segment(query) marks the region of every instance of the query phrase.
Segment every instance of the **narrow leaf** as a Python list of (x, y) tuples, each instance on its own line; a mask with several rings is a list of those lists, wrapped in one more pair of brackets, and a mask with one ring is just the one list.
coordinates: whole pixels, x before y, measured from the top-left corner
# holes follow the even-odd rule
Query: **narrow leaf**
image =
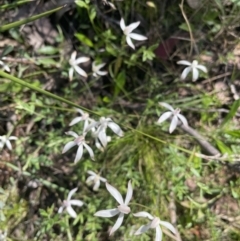
[(15, 28), (27, 23), (32, 22), (36, 20), (51, 14), (57, 11), (58, 11), (64, 7), (65, 7), (65, 5), (60, 7), (59, 7), (49, 11), (47, 11), (43, 13), (23, 19), (23, 20), (16, 21), (12, 23), (4, 25), (0, 27), (0, 32), (3, 32), (12, 28)]

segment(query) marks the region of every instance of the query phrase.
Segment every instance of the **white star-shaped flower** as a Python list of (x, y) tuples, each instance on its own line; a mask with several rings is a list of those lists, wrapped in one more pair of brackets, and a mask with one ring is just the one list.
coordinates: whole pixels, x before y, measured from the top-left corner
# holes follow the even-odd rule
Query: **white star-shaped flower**
[(3, 57), (1, 61), (0, 59), (0, 66), (2, 66), (5, 71), (10, 72), (10, 69), (8, 65), (6, 65), (2, 60), (6, 57)]
[(85, 112), (78, 108), (76, 108), (76, 111), (80, 113), (81, 115), (80, 117), (76, 117), (70, 122), (69, 126), (72, 126), (76, 124), (81, 121), (84, 121), (84, 126), (83, 131), (84, 133), (86, 129), (89, 124), (89, 122), (93, 122), (93, 121), (89, 116), (89, 114)]
[(83, 153), (83, 147), (85, 147), (89, 154), (92, 160), (94, 160), (94, 154), (92, 148), (88, 145), (86, 144), (85, 140), (85, 136), (83, 135), (80, 136), (76, 133), (72, 131), (68, 131), (70, 132), (66, 132), (65, 134), (73, 136), (76, 139), (73, 141), (71, 141), (66, 144), (63, 149), (62, 153), (64, 153), (66, 152), (73, 147), (77, 145), (78, 147), (77, 153), (75, 158), (74, 163), (78, 162), (82, 157)]
[(12, 146), (10, 141), (12, 140), (16, 140), (19, 139), (15, 136), (11, 136), (9, 137), (5, 135), (4, 136), (0, 136), (0, 149), (1, 149), (6, 145), (9, 150), (12, 150)]
[(171, 223), (165, 221), (161, 221), (158, 217), (154, 217), (150, 214), (147, 212), (140, 212), (133, 214), (136, 217), (145, 217), (151, 220), (151, 222), (146, 225), (142, 225), (135, 233), (135, 235), (139, 235), (146, 232), (149, 229), (156, 229), (156, 236), (155, 241), (161, 241), (162, 239), (162, 231), (160, 225), (161, 225), (168, 229), (173, 233), (174, 233), (175, 235), (176, 231), (174, 227)]
[(177, 64), (180, 64), (188, 66), (189, 67), (186, 67), (183, 71), (181, 75), (181, 79), (184, 80), (187, 76), (190, 73), (188, 72), (192, 72), (192, 81), (196, 81), (198, 79), (199, 75), (199, 70), (203, 71), (203, 72), (207, 73), (207, 68), (203, 65), (198, 64), (198, 62), (199, 61), (195, 60), (194, 59), (192, 63), (188, 61), (184, 60), (180, 60), (182, 61), (178, 61)]
[(87, 74), (83, 69), (78, 66), (81, 62), (82, 63), (89, 61), (91, 59), (88, 57), (80, 57), (76, 59), (77, 53), (75, 50), (71, 55), (69, 62), (70, 66), (71, 66), (69, 70), (69, 80), (72, 81), (73, 77), (74, 70), (80, 75), (86, 77), (86, 79), (88, 75)]
[[(92, 133), (91, 133), (93, 138), (95, 139), (95, 145), (99, 150), (103, 152), (104, 150), (104, 148), (99, 140), (98, 136), (99, 134), (95, 127), (92, 128)], [(106, 136), (107, 140), (107, 143), (111, 141), (111, 136)]]
[(76, 218), (77, 216), (76, 212), (74, 210), (71, 205), (75, 205), (81, 207), (84, 203), (82, 201), (78, 200), (71, 200), (72, 195), (77, 191), (77, 188), (74, 188), (74, 189), (70, 191), (68, 195), (67, 200), (64, 200), (61, 207), (59, 208), (58, 213), (62, 213), (65, 208), (66, 208), (66, 210), (71, 217)]
[(86, 183), (89, 185), (93, 184), (92, 183), (94, 184), (93, 189), (95, 191), (97, 191), (99, 189), (100, 183), (101, 181), (105, 183), (108, 180), (104, 178), (92, 171), (87, 171), (87, 172), (90, 176), (87, 178)]
[(106, 64), (107, 63), (101, 63), (103, 64), (96, 65), (96, 63), (97, 62), (93, 61), (92, 66), (93, 76), (95, 77), (107, 75), (108, 72), (106, 71), (101, 71), (100, 69), (104, 67)]
[(111, 184), (106, 183), (106, 187), (107, 189), (110, 193), (116, 200), (119, 204), (120, 205), (116, 208), (107, 210), (102, 210), (95, 213), (94, 216), (103, 217), (112, 217), (117, 215), (118, 214), (119, 214), (118, 218), (116, 222), (112, 228), (109, 235), (111, 235), (120, 227), (122, 223), (124, 218), (124, 214), (129, 214), (131, 210), (129, 206), (128, 205), (132, 197), (133, 190), (132, 188), (131, 181), (129, 181), (128, 184), (128, 188), (125, 200), (124, 202), (122, 196), (117, 189), (110, 185)]
[(96, 132), (94, 134), (100, 141), (102, 145), (104, 148), (106, 147), (108, 142), (108, 138), (106, 132), (107, 127), (108, 127), (116, 134), (121, 137), (123, 136), (123, 132), (119, 125), (118, 125), (114, 122), (113, 122), (111, 118), (109, 118), (101, 117), (98, 122), (94, 122), (89, 125), (86, 130), (86, 132), (91, 129), (93, 128), (97, 128)]
[(126, 27), (125, 22), (123, 18), (121, 18), (120, 22), (120, 26), (124, 34), (125, 36), (126, 34), (126, 39), (127, 43), (131, 48), (135, 49), (134, 43), (133, 45), (131, 38), (132, 39), (133, 39), (137, 40), (142, 41), (147, 39), (148, 38), (144, 36), (139, 34), (133, 33), (131, 32), (139, 26), (140, 22), (141, 21), (135, 22), (127, 26)]
[(188, 126), (188, 123), (186, 118), (181, 114), (180, 113), (180, 109), (178, 108), (174, 110), (172, 106), (168, 104), (163, 102), (159, 102), (160, 105), (170, 110), (166, 112), (161, 115), (157, 122), (159, 123), (159, 124), (172, 117), (172, 120), (170, 125), (169, 132), (172, 133), (174, 131), (178, 124), (178, 120), (180, 120), (184, 126)]

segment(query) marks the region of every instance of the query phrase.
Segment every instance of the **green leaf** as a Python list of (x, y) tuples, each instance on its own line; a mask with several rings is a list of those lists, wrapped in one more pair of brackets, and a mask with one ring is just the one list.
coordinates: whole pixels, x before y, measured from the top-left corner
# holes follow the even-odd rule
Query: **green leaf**
[(231, 154), (232, 153), (231, 149), (227, 146), (221, 141), (219, 140), (215, 140), (217, 145), (221, 152), (222, 153), (226, 153)]
[(76, 36), (78, 40), (84, 44), (90, 47), (93, 47), (94, 46), (92, 42), (89, 38), (82, 34), (78, 33), (76, 35), (75, 33), (75, 38)]
[(98, 115), (99, 117), (99, 114), (84, 107), (76, 104), (66, 99), (51, 93), (40, 88), (36, 86), (25, 81), (15, 77), (11, 75), (4, 72), (5, 71), (0, 70), (0, 76), (1, 76), (14, 82), (28, 88), (38, 92), (44, 95), (59, 101), (63, 103), (65, 103), (73, 107), (79, 108), (83, 110), (83, 111), (87, 111), (88, 113)]
[(64, 7), (65, 7), (65, 5), (60, 7), (59, 7), (49, 11), (47, 11), (43, 13), (27, 18), (8, 24), (4, 25), (0, 27), (0, 32), (3, 32), (12, 28), (15, 28), (27, 23), (32, 22), (36, 20), (51, 14), (57, 11), (58, 11)]
[(115, 97), (118, 96), (119, 92), (124, 90), (124, 86), (126, 81), (126, 75), (125, 70), (122, 70), (118, 75), (116, 79), (115, 80), (116, 86), (115, 84), (114, 95)]
[(0, 5), (0, 10), (14, 8), (17, 6), (19, 6), (26, 3), (36, 1), (34, 0), (19, 0), (21, 1), (17, 1), (11, 4), (5, 4), (1, 6)]
[(90, 8), (89, 15), (89, 17), (91, 21), (92, 23), (94, 19), (95, 19), (96, 15), (96, 9), (94, 8)]
[(222, 127), (232, 119), (235, 115), (240, 105), (240, 100), (238, 100), (234, 101), (234, 102), (230, 110), (230, 111), (223, 121), (221, 125), (221, 127)]
[(240, 138), (240, 130), (228, 130), (230, 131), (225, 131), (225, 133), (232, 136), (233, 137)]
[(41, 54), (51, 55), (55, 54), (59, 52), (59, 49), (52, 46), (42, 46), (41, 48), (36, 51)]
[(1, 57), (2, 57), (9, 54), (9, 53), (13, 51), (14, 47), (9, 45), (8, 44), (5, 48), (4, 46), (4, 49), (1, 55)]
[(58, 63), (54, 60), (51, 58), (40, 58), (37, 60), (37, 64), (41, 64), (47, 67), (57, 66)]
[(84, 1), (80, 0), (76, 0), (75, 3), (80, 7), (84, 8), (89, 9), (89, 7)]

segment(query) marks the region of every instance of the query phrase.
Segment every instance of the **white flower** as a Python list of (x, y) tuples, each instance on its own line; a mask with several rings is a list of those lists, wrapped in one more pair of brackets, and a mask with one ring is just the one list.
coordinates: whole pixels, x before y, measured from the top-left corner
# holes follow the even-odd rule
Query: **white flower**
[(112, 228), (109, 235), (111, 235), (120, 227), (122, 223), (124, 218), (124, 214), (129, 214), (131, 210), (129, 206), (128, 205), (132, 197), (133, 190), (132, 188), (131, 181), (129, 181), (128, 184), (128, 188), (125, 200), (124, 202), (122, 196), (117, 189), (110, 185), (111, 184), (106, 183), (106, 187), (107, 189), (110, 193), (116, 200), (119, 204), (120, 205), (116, 208), (107, 210), (102, 210), (95, 213), (94, 216), (103, 217), (112, 217), (117, 215), (118, 214), (119, 214), (118, 218), (116, 222)]
[(9, 66), (5, 64), (2, 60), (5, 58), (3, 57), (1, 61), (0, 59), (0, 64), (3, 68), (5, 71), (10, 72), (10, 70)]
[(108, 138), (106, 132), (107, 127), (108, 127), (116, 134), (121, 137), (123, 136), (123, 132), (119, 126), (120, 125), (118, 125), (111, 120), (113, 119), (109, 118), (101, 117), (99, 121), (98, 122), (94, 122), (92, 123), (88, 126), (86, 131), (87, 131), (95, 127), (97, 128), (97, 132), (96, 130), (95, 134), (97, 136), (101, 143), (103, 147), (107, 147), (106, 146), (108, 142)]
[(5, 230), (4, 232), (0, 230), (0, 241), (7, 241), (6, 237), (7, 239), (7, 231)]
[(10, 140), (15, 140), (19, 139), (15, 136), (13, 136), (7, 137), (5, 134), (4, 136), (0, 136), (0, 148), (1, 150), (4, 146), (5, 144), (9, 150), (12, 150), (12, 146)]
[(188, 123), (186, 118), (181, 114), (180, 113), (180, 109), (178, 108), (174, 110), (172, 106), (168, 104), (163, 102), (159, 102), (160, 105), (170, 110), (166, 112), (161, 115), (157, 122), (159, 123), (159, 124), (163, 122), (171, 117), (172, 117), (172, 120), (170, 125), (169, 132), (172, 133), (174, 131), (178, 124), (178, 120), (180, 120), (184, 126), (188, 126)]
[(82, 69), (78, 66), (81, 62), (82, 63), (89, 61), (91, 59), (88, 57), (80, 57), (76, 59), (77, 53), (75, 50), (71, 55), (71, 57), (69, 61), (70, 66), (71, 66), (69, 70), (69, 78), (71, 82), (73, 78), (74, 69), (79, 75), (86, 77), (87, 77), (87, 73)]
[(189, 73), (190, 72), (192, 71), (192, 81), (196, 81), (198, 79), (199, 75), (199, 71), (198, 69), (202, 70), (203, 72), (207, 73), (207, 68), (205, 66), (201, 65), (199, 65), (197, 60), (193, 60), (193, 62), (192, 63), (188, 61), (184, 60), (180, 60), (182, 61), (178, 61), (177, 64), (187, 65), (189, 67), (186, 67), (183, 71), (181, 75), (181, 79), (184, 80), (187, 76)]
[(78, 136), (75, 132), (71, 131), (67, 132), (64, 134), (70, 135), (76, 138), (74, 139), (76, 140), (68, 142), (64, 147), (62, 153), (64, 153), (66, 152), (73, 147), (77, 145), (78, 145), (78, 148), (77, 153), (75, 158), (74, 163), (78, 162), (81, 158), (83, 153), (83, 148), (84, 146), (87, 150), (92, 160), (93, 159), (94, 161), (94, 154), (90, 146), (85, 143), (85, 137), (84, 135)]
[(93, 189), (95, 191), (97, 191), (98, 190), (100, 185), (100, 181), (105, 182), (108, 180), (104, 178), (92, 171), (87, 171), (87, 172), (90, 176), (87, 178), (86, 183), (89, 185), (93, 183), (94, 184)]
[(92, 66), (93, 76), (95, 77), (107, 75), (108, 72), (106, 71), (101, 71), (99, 70), (107, 64), (105, 63), (101, 63), (103, 64), (96, 65), (96, 64), (95, 60), (92, 64)]
[(142, 225), (135, 233), (135, 235), (139, 235), (145, 232), (149, 229), (156, 229), (156, 237), (155, 241), (161, 241), (162, 239), (162, 231), (160, 226), (158, 225), (161, 225), (168, 229), (173, 233), (174, 233), (175, 235), (176, 231), (172, 224), (168, 222), (164, 221), (161, 221), (158, 217), (154, 217), (150, 214), (147, 212), (139, 212), (132, 215), (139, 217), (146, 217), (152, 221), (146, 225)]
[(125, 22), (123, 18), (121, 18), (120, 22), (120, 26), (123, 32), (126, 36), (126, 40), (128, 45), (132, 48), (135, 49), (135, 47), (132, 42), (131, 38), (137, 40), (141, 40), (139, 41), (145, 40), (148, 38), (144, 36), (139, 34), (133, 33), (131, 32), (139, 26), (140, 22), (141, 21), (135, 22), (127, 26), (125, 26)]
[[(95, 140), (95, 145), (99, 150), (103, 152), (104, 151), (104, 147), (103, 147), (98, 138), (98, 133), (99, 135), (98, 130), (97, 132), (94, 126), (92, 129), (92, 136)], [(107, 143), (111, 141), (111, 136), (106, 136), (107, 140)]]
[(81, 207), (84, 203), (82, 201), (78, 200), (71, 200), (72, 195), (77, 191), (77, 188), (74, 188), (74, 189), (70, 191), (68, 195), (67, 200), (64, 200), (61, 207), (59, 208), (58, 213), (62, 213), (65, 208), (66, 208), (66, 210), (69, 214), (71, 217), (76, 218), (77, 216), (76, 212), (73, 209), (71, 205), (75, 205)]
[(89, 122), (93, 122), (93, 121), (89, 116), (89, 114), (85, 112), (80, 109), (76, 108), (77, 112), (79, 112), (82, 116), (74, 118), (70, 123), (69, 126), (72, 126), (76, 124), (81, 121), (84, 121), (84, 126), (83, 131), (84, 133), (86, 129), (89, 124)]

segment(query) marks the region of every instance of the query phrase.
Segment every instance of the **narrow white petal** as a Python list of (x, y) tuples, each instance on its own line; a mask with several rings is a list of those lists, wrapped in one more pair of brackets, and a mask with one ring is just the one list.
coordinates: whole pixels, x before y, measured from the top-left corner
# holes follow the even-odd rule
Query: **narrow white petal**
[(83, 132), (84, 133), (86, 133), (87, 128), (89, 124), (89, 122), (87, 118), (84, 123)]
[(89, 154), (92, 160), (94, 160), (94, 155), (93, 151), (91, 147), (85, 143), (83, 143), (84, 148), (85, 147)]
[(174, 111), (174, 109), (170, 104), (163, 102), (159, 102), (160, 105), (170, 110), (170, 111)]
[(201, 70), (206, 73), (208, 72), (206, 67), (202, 65), (197, 65), (197, 68)]
[(78, 66), (76, 66), (78, 65), (74, 66), (74, 68), (78, 74), (82, 76), (87, 77), (87, 73), (82, 69)]
[(105, 147), (107, 146), (107, 138), (105, 130), (103, 130), (98, 133), (98, 137), (100, 141), (104, 148)]
[(125, 206), (126, 204), (127, 206), (130, 201), (132, 197), (133, 191), (132, 184), (131, 186), (131, 181), (128, 182), (128, 187), (126, 196), (125, 201)]
[(162, 241), (162, 231), (160, 227), (158, 225), (156, 228), (156, 236), (155, 241)]
[(8, 139), (6, 142), (6, 145), (9, 150), (12, 150), (12, 146), (10, 141)]
[(178, 123), (178, 119), (176, 115), (174, 115), (171, 122), (169, 130), (169, 133), (172, 133), (176, 128)]
[(109, 73), (106, 71), (97, 71), (97, 75), (102, 76), (107, 75)]
[(135, 49), (135, 47), (132, 42), (131, 38), (128, 36), (126, 36), (126, 40), (128, 45), (133, 49)]
[(87, 184), (91, 184), (95, 178), (95, 176), (89, 176), (86, 181)]
[(88, 57), (80, 57), (77, 59), (76, 60), (74, 63), (77, 65), (81, 63), (83, 63), (88, 61), (91, 59)]
[(4, 66), (4, 70), (8, 72), (10, 72), (10, 70), (9, 66), (5, 65)]
[(179, 119), (180, 119), (184, 126), (188, 126), (188, 122), (186, 118), (181, 114), (179, 114), (177, 115)]
[(68, 195), (67, 200), (69, 201), (74, 193), (76, 193), (76, 192), (78, 189), (79, 188), (75, 188), (71, 190)]
[(178, 61), (177, 64), (185, 65), (190, 66), (193, 64), (191, 63), (190, 62), (185, 60), (180, 60), (182, 61)]
[(118, 215), (120, 211), (116, 208), (115, 209), (103, 210), (99, 211), (94, 214), (94, 216), (103, 217), (112, 217), (117, 215), (117, 213)]
[(122, 196), (117, 189), (112, 186), (108, 183), (106, 181), (106, 187), (107, 189), (110, 193), (117, 201), (119, 204), (123, 204), (123, 200)]
[(19, 139), (15, 136), (11, 136), (7, 139), (10, 140), (16, 140)]
[(142, 41), (147, 39), (148, 38), (144, 36), (139, 34), (134, 33), (130, 33), (128, 36), (133, 39), (137, 40)]
[(126, 26), (125, 27), (125, 22), (123, 18), (121, 18), (120, 22), (120, 26), (122, 30), (123, 31), (124, 31)]
[(123, 134), (123, 132), (119, 126), (118, 124), (117, 126), (117, 124), (113, 122), (109, 122), (108, 125), (109, 128), (116, 134), (120, 136), (124, 135)]
[(186, 68), (185, 68), (182, 73), (181, 75), (181, 79), (184, 80), (187, 76), (191, 70), (193, 68), (190, 66)]
[(173, 115), (172, 112), (168, 112), (170, 111), (163, 113), (160, 117), (157, 122), (160, 124), (161, 123), (168, 119)]
[(94, 191), (97, 191), (99, 188), (100, 184), (100, 180), (98, 180), (95, 184), (93, 188)]
[(99, 70), (105, 66), (106, 64), (107, 63), (102, 63), (96, 66), (97, 71), (98, 70)]
[(80, 161), (81, 157), (82, 159), (83, 149), (83, 145), (81, 145), (83, 144), (79, 145), (76, 156), (74, 162), (74, 163), (78, 163), (76, 162)]
[(122, 213), (121, 212), (116, 222), (112, 228), (109, 234), (110, 237), (119, 227), (120, 227), (122, 223), (124, 218), (124, 214)]
[(125, 33), (128, 35), (130, 33), (139, 26), (140, 22), (140, 21), (136, 22), (135, 22), (129, 25), (125, 28)]
[(133, 216), (138, 217), (145, 217), (151, 220), (155, 219), (154, 218), (152, 215), (147, 212), (143, 211), (142, 212), (134, 213)]
[(64, 207), (62, 206), (58, 209), (58, 213), (62, 213), (64, 209)]
[(66, 152), (70, 149), (76, 145), (77, 144), (73, 141), (71, 141), (67, 143), (64, 147), (62, 151), (62, 154)]
[(77, 53), (75, 50), (71, 55), (70, 60), (74, 61), (76, 59)]
[(168, 222), (164, 221), (160, 221), (159, 224), (170, 230), (171, 232), (175, 234), (176, 232), (176, 230), (172, 224)]
[(70, 122), (69, 126), (75, 125), (77, 123), (81, 121), (82, 121), (82, 117), (77, 117), (75, 118)]
[(146, 232), (150, 227), (150, 225), (143, 225), (133, 234), (135, 235), (139, 235)]
[(98, 125), (99, 123), (100, 122), (93, 121), (92, 123), (88, 125), (85, 131), (86, 132), (87, 132)]
[(99, 177), (102, 182), (106, 182), (108, 180), (104, 178), (102, 178), (104, 177)]
[(74, 137), (74, 138), (78, 138), (79, 137), (77, 133), (72, 131), (65, 132), (66, 135), (70, 135)]
[(74, 218), (78, 217), (77, 216), (76, 212), (75, 212), (71, 206), (68, 206), (66, 209), (70, 216)]
[(82, 201), (78, 200), (70, 200), (70, 204), (72, 205), (79, 206), (79, 207), (83, 206), (84, 203)]
[(87, 172), (87, 173), (95, 177), (96, 176), (98, 175), (94, 172), (90, 170), (88, 171)]
[(79, 114), (84, 115), (84, 111), (79, 108), (75, 108), (75, 109)]
[(193, 82), (197, 80), (199, 76), (199, 73), (197, 68), (193, 68), (192, 71), (192, 80)]
[(72, 66), (69, 70), (69, 80), (72, 81), (73, 77), (74, 70)]

